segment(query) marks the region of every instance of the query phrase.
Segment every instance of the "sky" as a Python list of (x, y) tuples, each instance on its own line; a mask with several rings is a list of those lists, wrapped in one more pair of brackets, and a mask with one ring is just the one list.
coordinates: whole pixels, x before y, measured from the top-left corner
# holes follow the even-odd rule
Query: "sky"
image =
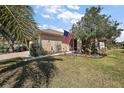
[[(35, 20), (38, 24), (39, 28), (44, 29), (48, 28), (53, 29), (60, 31), (67, 30), (67, 32), (70, 28), (71, 30), (72, 25), (77, 22), (77, 21), (81, 19), (80, 18), (84, 16), (86, 8), (89, 8), (93, 6), (94, 5), (53, 5), (55, 6), (51, 5), (33, 5), (32, 7), (34, 11), (35, 15), (34, 13), (34, 18)], [(120, 28), (124, 29), (124, 14), (123, 9), (124, 11), (124, 5), (103, 5), (105, 6), (100, 6), (103, 8), (101, 12), (101, 13), (109, 15), (111, 15), (111, 19), (116, 20), (121, 23)], [(124, 32), (122, 32), (120, 37), (116, 39), (118, 40), (116, 41), (124, 41)]]

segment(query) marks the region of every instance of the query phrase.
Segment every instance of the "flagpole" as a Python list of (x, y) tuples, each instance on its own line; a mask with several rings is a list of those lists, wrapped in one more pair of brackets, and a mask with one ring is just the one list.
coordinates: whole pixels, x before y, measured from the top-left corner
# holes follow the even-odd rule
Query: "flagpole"
[(73, 40), (72, 43), (73, 43), (72, 46), (72, 54), (74, 58), (74, 62), (75, 61), (74, 52), (74, 37), (72, 33), (70, 35), (70, 32), (69, 32), (65, 30), (64, 29), (64, 33), (62, 43), (65, 43), (70, 45), (71, 40)]
[(73, 38), (73, 52), (74, 64), (75, 62), (75, 55), (74, 52), (75, 54), (74, 42), (74, 35)]

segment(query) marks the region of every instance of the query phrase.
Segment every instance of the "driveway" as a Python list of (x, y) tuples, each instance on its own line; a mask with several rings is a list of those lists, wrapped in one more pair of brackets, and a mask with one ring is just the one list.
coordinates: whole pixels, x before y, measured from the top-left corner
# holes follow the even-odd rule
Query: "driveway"
[(18, 57), (22, 58), (25, 57), (29, 57), (29, 51), (23, 51), (25, 52), (20, 52), (12, 53), (4, 54), (0, 55), (0, 61), (14, 58), (20, 58)]

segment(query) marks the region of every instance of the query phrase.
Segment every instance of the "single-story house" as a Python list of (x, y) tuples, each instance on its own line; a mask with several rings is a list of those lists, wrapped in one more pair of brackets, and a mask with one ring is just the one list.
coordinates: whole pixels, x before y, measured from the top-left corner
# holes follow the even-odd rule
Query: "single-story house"
[(63, 32), (58, 31), (50, 29), (44, 29), (40, 31), (38, 35), (38, 41), (41, 46), (45, 51), (52, 52), (56, 52), (69, 51), (71, 47), (70, 45), (62, 43), (63, 33)]
[[(57, 31), (52, 29), (42, 29), (42, 30), (38, 32), (37, 39), (40, 46), (40, 48), (41, 46), (43, 50), (48, 52), (49, 53), (64, 52), (72, 50), (76, 50), (77, 52), (81, 52), (81, 41), (76, 39), (72, 39), (71, 43), (69, 44), (62, 43), (63, 36), (64, 32)], [(102, 50), (100, 49), (105, 48), (105, 46), (104, 42), (99, 42), (99, 47), (98, 47), (99, 49), (97, 50)]]

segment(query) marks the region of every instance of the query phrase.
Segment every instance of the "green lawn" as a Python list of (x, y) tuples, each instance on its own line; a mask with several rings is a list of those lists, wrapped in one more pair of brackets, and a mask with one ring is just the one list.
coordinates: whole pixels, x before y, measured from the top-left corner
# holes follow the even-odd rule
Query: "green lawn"
[(105, 57), (101, 58), (97, 57), (78, 57), (80, 56), (75, 57), (67, 55), (62, 56), (50, 57), (49, 58), (35, 61), (25, 62), (21, 61), (21, 59), (15, 59), (7, 61), (1, 62), (0, 63), (0, 87), (124, 87), (124, 50), (120, 49), (115, 49), (117, 50), (113, 50), (109, 51), (109, 55)]

